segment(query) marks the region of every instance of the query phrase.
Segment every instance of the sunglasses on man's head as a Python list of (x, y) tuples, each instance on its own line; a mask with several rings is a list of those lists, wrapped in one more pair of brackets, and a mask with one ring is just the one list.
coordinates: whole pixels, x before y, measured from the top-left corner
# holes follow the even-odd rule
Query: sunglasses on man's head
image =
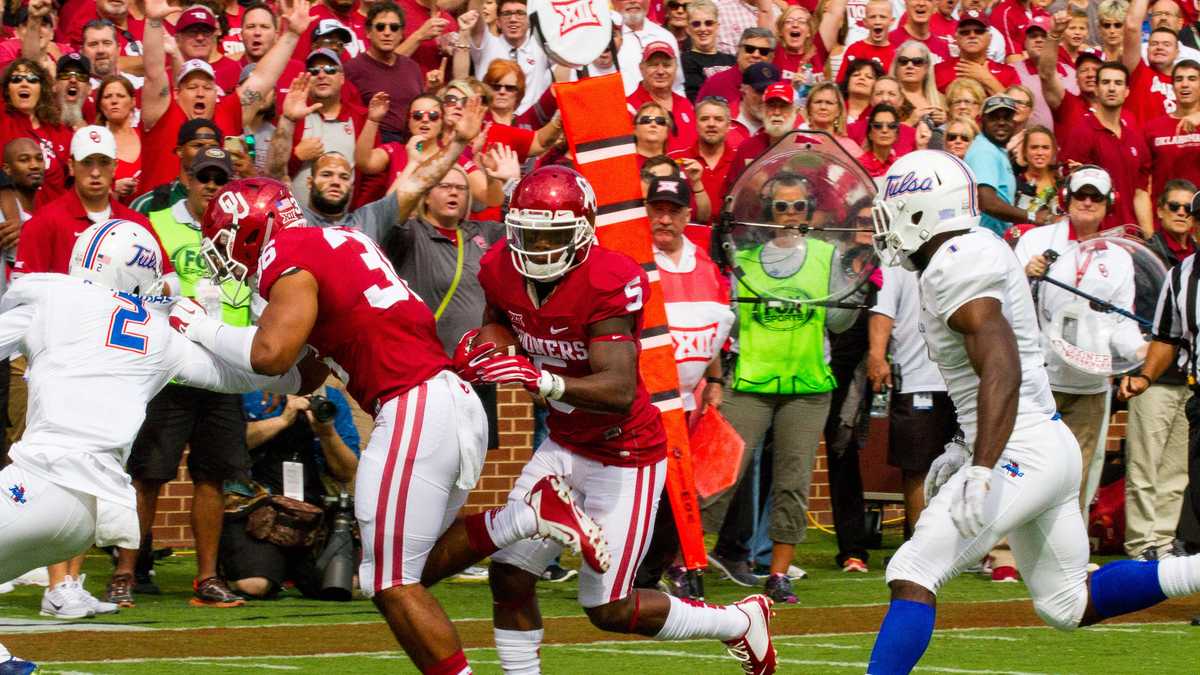
[(783, 213), (789, 210), (801, 213), (807, 213), (809, 206), (808, 200), (796, 200), (792, 201), (784, 200), (773, 200), (772, 205), (773, 210), (777, 213)]
[(412, 120), (417, 121), (427, 120), (431, 122), (438, 121), (442, 114), (437, 110), (428, 110), (426, 111), (412, 111), (410, 115)]
[(1191, 205), (1187, 203), (1181, 203), (1173, 201), (1168, 201), (1164, 206), (1170, 211), (1174, 213), (1182, 213), (1186, 215), (1192, 215)]
[(876, 130), (896, 130), (899, 126), (899, 122), (872, 122), (871, 127)]
[(333, 75), (341, 71), (340, 67), (330, 64), (318, 66), (312, 66), (307, 69), (309, 74), (315, 77), (323, 73), (327, 75)]
[(384, 32), (385, 29), (391, 32), (398, 32), (402, 30), (403, 24), (396, 22), (377, 22), (373, 24), (373, 29), (377, 32)]
[(710, 28), (716, 26), (717, 21), (713, 19), (708, 19), (704, 20), (694, 20), (690, 21), (691, 28), (697, 29), (703, 27)]
[(38, 75), (34, 74), (17, 73), (10, 76), (9, 81), (11, 83), (17, 83), (26, 82), (32, 84), (38, 84), (41, 80)]
[(921, 67), (926, 65), (927, 61), (924, 57), (916, 57), (900, 56), (896, 58), (897, 64), (901, 67), (911, 65), (917, 67)]
[(774, 49), (770, 47), (761, 47), (750, 45), (742, 45), (743, 51), (747, 54), (754, 54), (756, 53), (762, 56), (770, 56)]
[(653, 123), (660, 126), (666, 126), (668, 119), (664, 116), (640, 116), (637, 121), (637, 125), (647, 125)]

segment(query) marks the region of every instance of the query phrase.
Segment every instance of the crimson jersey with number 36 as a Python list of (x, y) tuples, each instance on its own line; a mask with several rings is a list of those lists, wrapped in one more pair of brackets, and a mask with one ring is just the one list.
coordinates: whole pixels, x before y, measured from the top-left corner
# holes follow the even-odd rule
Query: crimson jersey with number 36
[(375, 242), (361, 232), (346, 228), (291, 227), (280, 230), (263, 250), (259, 268), (259, 292), (268, 302), (273, 284), (289, 270), (302, 269), (315, 276), (318, 286), (318, 316), (307, 342), (347, 378), (347, 388), (363, 408), (371, 411), (377, 402), (406, 391), (452, 365), (438, 340), (433, 313), (396, 273)]
[[(523, 350), (539, 368), (574, 379), (591, 375), (588, 326), (613, 317), (632, 316), (636, 322), (634, 337), (640, 336), (642, 325), (642, 304), (649, 289), (647, 274), (629, 257), (593, 244), (585, 261), (562, 277), (540, 307), (535, 305), (529, 294), (525, 277), (516, 270), (506, 243), (492, 247), (481, 261), (479, 279), (491, 309), (509, 322)], [(627, 414), (604, 413), (578, 408), (561, 401), (549, 401), (549, 436), (563, 447), (591, 459), (619, 466), (640, 466), (657, 462), (665, 456), (666, 435), (639, 373), (633, 406)]]

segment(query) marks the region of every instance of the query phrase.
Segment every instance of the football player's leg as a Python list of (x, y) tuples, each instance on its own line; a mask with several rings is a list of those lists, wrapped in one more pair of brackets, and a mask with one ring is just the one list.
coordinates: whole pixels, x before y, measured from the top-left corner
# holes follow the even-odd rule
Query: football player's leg
[(506, 675), (536, 675), (541, 672), (539, 651), (544, 635), (542, 620), (535, 593), (536, 584), (547, 567), (561, 552), (563, 547), (555, 542), (543, 539), (525, 539), (506, 547), (494, 555), (489, 570), (489, 580), (493, 597), (494, 638), (502, 669)]
[(0, 470), (0, 579), (12, 579), (34, 568), (66, 560), (86, 550), (95, 541), (96, 513), (96, 500), (92, 497), (43, 480), (22, 470), (14, 463)]
[(444, 512), (456, 501), (459, 507), (466, 495), (454, 487), (459, 473), (459, 457), (445, 448), (458, 446), (455, 429), (444, 422), (452, 412), (448, 386), (435, 378), (385, 403), (376, 418), (376, 426), (360, 459), (356, 480), (355, 510), (364, 543), (359, 575), (363, 593), (371, 597), (406, 653), (423, 672), (456, 672), (467, 667), (458, 636), (441, 606), (419, 582), (425, 559), (441, 532)]

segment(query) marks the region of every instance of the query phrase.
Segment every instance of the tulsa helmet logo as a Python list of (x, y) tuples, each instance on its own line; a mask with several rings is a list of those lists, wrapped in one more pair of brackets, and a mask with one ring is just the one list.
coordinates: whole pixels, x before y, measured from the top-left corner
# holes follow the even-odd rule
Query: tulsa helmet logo
[(600, 27), (601, 24), (594, 11), (590, 0), (573, 0), (557, 1), (551, 0), (551, 6), (560, 18), (559, 35), (564, 36), (579, 28), (590, 26)]
[(885, 198), (893, 198), (904, 194), (916, 192), (927, 192), (932, 190), (933, 186), (933, 177), (927, 177), (918, 179), (915, 173), (911, 171), (902, 176), (888, 175), (885, 188)]

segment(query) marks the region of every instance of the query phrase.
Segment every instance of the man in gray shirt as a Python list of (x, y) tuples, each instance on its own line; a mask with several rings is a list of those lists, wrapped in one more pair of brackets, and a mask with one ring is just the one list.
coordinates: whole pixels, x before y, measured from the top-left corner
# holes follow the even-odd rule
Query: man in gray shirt
[(348, 207), (353, 191), (353, 172), (351, 162), (341, 153), (327, 152), (314, 161), (309, 181), (310, 191), (308, 203), (300, 205), (309, 224), (321, 227), (347, 227), (360, 230), (377, 242), (381, 242), (389, 229), (397, 223), (400, 214), (397, 191), (391, 191), (382, 198), (350, 211)]

